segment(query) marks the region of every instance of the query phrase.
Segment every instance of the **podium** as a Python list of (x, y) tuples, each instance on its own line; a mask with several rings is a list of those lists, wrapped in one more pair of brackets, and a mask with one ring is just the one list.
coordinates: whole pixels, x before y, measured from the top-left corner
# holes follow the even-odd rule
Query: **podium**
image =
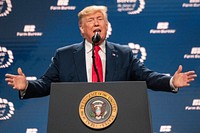
[[(148, 100), (146, 83), (142, 81), (127, 81), (123, 82), (118, 82), (91, 83), (52, 83), (51, 88), (48, 119), (47, 133), (108, 133), (152, 133), (151, 116)], [(106, 105), (106, 102), (102, 102), (104, 98), (110, 105)], [(94, 107), (99, 107), (95, 111)], [(97, 105), (92, 105), (97, 103), (98, 102), (100, 103)], [(90, 98), (94, 99), (92, 102)], [(91, 119), (86, 117), (93, 117)], [(107, 109), (109, 111), (104, 111)], [(86, 110), (89, 109), (89, 111)]]

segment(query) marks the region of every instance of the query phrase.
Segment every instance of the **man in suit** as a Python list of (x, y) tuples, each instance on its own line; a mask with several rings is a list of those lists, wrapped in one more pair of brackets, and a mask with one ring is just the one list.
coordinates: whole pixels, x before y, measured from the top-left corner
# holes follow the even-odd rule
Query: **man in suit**
[(93, 62), (92, 57), (93, 49), (92, 45), (93, 43), (92, 38), (96, 33), (100, 36), (100, 40), (94, 45), (100, 47), (99, 54), (101, 59), (102, 67), (102, 82), (115, 81), (146, 81), (148, 88), (155, 90), (173, 92), (177, 92), (178, 88), (179, 88), (191, 85), (189, 83), (195, 79), (196, 75), (194, 71), (182, 72), (182, 66), (180, 65), (178, 69), (172, 77), (161, 74), (153, 71), (145, 67), (138, 59), (134, 57), (132, 52), (130, 48), (117, 44), (107, 41), (106, 38), (108, 27), (107, 8), (104, 6), (89, 6), (80, 11), (78, 15), (80, 32), (84, 39), (81, 43), (74, 44), (58, 49), (55, 54), (49, 67), (44, 75), (40, 79), (33, 81), (27, 81), (25, 76), (21, 68), (18, 68), (18, 75), (6, 74), (6, 79), (7, 83), (15, 89), (20, 91), (20, 98), (26, 99), (27, 98), (40, 97), (45, 96), (50, 94), (50, 86), (52, 82), (91, 82), (94, 80), (92, 78), (93, 70), (92, 66)]

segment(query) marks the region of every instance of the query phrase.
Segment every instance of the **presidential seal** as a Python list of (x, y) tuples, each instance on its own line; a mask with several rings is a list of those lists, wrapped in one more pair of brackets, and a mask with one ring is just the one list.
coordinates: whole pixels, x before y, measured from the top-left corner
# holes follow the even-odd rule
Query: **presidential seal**
[(102, 129), (107, 127), (113, 123), (117, 115), (118, 109), (117, 104), (115, 100), (109, 93), (102, 91), (93, 91), (84, 96), (80, 103), (79, 108), (79, 115), (83, 123), (89, 127), (95, 129)]

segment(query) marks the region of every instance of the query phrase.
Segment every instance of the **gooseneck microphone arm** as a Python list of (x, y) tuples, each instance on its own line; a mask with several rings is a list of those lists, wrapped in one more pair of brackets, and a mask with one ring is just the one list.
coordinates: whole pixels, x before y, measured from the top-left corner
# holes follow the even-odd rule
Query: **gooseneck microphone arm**
[(92, 38), (92, 56), (93, 62), (94, 70), (97, 76), (98, 82), (100, 82), (100, 78), (97, 68), (96, 64), (95, 59), (96, 58), (94, 53), (94, 49), (95, 45), (101, 40), (100, 34), (99, 36), (98, 32), (95, 32), (95, 34)]

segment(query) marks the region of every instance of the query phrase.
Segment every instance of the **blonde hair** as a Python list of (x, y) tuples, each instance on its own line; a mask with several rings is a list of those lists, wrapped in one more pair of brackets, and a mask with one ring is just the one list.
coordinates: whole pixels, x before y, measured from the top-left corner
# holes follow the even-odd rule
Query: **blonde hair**
[(107, 7), (105, 6), (99, 6), (94, 5), (86, 7), (78, 13), (78, 17), (79, 23), (80, 25), (81, 23), (82, 18), (86, 16), (97, 12), (101, 12), (103, 15), (106, 21), (108, 21), (107, 12)]

